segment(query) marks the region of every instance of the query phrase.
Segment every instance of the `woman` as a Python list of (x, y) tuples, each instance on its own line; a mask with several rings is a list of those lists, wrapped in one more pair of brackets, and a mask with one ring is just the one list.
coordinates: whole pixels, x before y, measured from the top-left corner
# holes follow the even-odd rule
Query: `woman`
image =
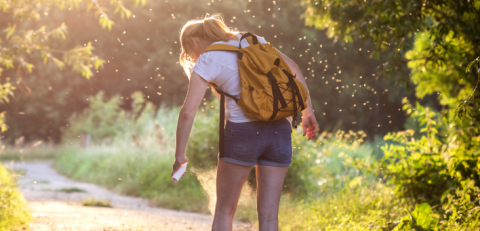
[[(216, 185), (217, 199), (212, 230), (226, 231), (232, 229), (232, 223), (242, 187), (250, 171), (251, 167), (256, 166), (257, 185), (257, 207), (260, 230), (278, 230), (278, 211), (280, 198), (285, 176), (292, 159), (291, 132), (291, 118), (272, 121), (256, 121), (246, 116), (241, 108), (231, 99), (226, 96), (226, 114), (227, 122), (225, 130), (225, 149), (224, 157), (219, 158), (217, 169), (217, 180)], [(179, 116), (176, 137), (176, 151), (172, 174), (177, 171), (180, 165), (189, 161), (185, 154), (185, 150), (196, 112), (204, 96), (209, 82), (214, 83), (227, 93), (239, 97), (241, 86), (237, 62), (237, 54), (232, 52), (218, 51), (203, 52), (208, 46), (214, 43), (220, 43), (238, 46), (241, 35), (237, 32), (230, 30), (219, 16), (215, 15), (199, 20), (189, 21), (182, 29), (180, 38), (182, 50), (180, 57), (180, 62), (190, 79), (187, 96)], [(308, 133), (308, 139), (314, 139), (317, 131), (317, 125), (312, 108), (309, 95), (306, 108), (303, 112), (302, 124), (304, 137)], [(297, 64), (283, 54), (279, 52), (299, 81), (306, 87), (305, 80)], [(242, 40), (242, 47), (248, 46), (248, 41)], [(258, 37), (260, 42), (267, 43), (263, 38)], [(249, 134), (261, 134), (259, 137)]]

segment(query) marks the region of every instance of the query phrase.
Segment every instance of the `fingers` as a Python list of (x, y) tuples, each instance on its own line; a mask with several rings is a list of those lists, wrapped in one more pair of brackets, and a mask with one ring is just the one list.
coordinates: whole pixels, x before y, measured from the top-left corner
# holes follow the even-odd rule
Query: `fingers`
[(316, 135), (315, 130), (314, 128), (313, 130), (311, 130), (309, 135), (309, 139), (312, 140), (315, 138), (315, 133)]
[(307, 130), (306, 123), (304, 122), (302, 122), (302, 124), (303, 136), (305, 136), (307, 132)]
[(311, 128), (309, 128), (308, 131), (308, 140), (312, 140), (313, 138), (313, 134), (315, 133), (313, 133)]
[(313, 127), (311, 133), (312, 139), (315, 139), (317, 131), (318, 128), (316, 123), (314, 123), (312, 127)]
[(171, 171), (171, 175), (172, 177), (177, 170), (178, 172), (179, 167), (180, 167), (178, 163), (176, 161), (173, 166), (172, 173)]
[[(176, 160), (173, 165), (172, 167), (173, 169), (171, 173), (171, 177), (173, 177), (173, 176), (180, 168), (183, 164), (188, 163), (188, 158), (185, 157), (184, 161), (185, 162), (181, 163)], [(188, 171), (185, 171), (180, 178), (184, 177), (187, 172)]]
[(304, 118), (302, 122), (303, 130), (303, 136), (308, 135), (309, 130), (311, 123), (311, 119), (307, 116), (305, 117)]
[(314, 139), (316, 135), (317, 129), (317, 125), (313, 120), (309, 119), (309, 124), (305, 126), (307, 126), (307, 128), (308, 140)]

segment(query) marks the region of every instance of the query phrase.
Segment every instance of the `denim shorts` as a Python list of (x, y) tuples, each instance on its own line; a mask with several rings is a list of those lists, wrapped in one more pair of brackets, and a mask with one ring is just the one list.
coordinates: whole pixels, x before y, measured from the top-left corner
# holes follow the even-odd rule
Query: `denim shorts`
[(272, 121), (258, 121), (242, 123), (234, 123), (227, 120), (224, 139), (224, 156), (219, 158), (220, 160), (231, 163), (246, 166), (262, 165), (283, 167), (292, 165), (292, 143), (291, 136), (292, 132), (290, 122), (286, 119), (281, 119)]

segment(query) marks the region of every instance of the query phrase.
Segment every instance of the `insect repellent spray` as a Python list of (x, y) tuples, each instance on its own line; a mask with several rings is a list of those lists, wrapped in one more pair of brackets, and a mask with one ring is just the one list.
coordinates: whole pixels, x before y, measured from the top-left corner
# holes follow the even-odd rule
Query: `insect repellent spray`
[(178, 170), (173, 174), (172, 178), (171, 178), (173, 182), (177, 183), (184, 173), (185, 173), (186, 169), (188, 163), (183, 163), (185, 164), (182, 164)]

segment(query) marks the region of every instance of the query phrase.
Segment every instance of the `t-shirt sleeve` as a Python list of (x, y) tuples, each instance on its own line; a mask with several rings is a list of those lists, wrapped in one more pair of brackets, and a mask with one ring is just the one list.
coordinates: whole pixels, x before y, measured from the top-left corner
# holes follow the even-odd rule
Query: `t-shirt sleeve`
[(192, 70), (203, 78), (205, 81), (210, 82), (214, 81), (217, 76), (221, 73), (222, 69), (222, 65), (219, 65), (212, 60), (212, 52), (201, 54)]

